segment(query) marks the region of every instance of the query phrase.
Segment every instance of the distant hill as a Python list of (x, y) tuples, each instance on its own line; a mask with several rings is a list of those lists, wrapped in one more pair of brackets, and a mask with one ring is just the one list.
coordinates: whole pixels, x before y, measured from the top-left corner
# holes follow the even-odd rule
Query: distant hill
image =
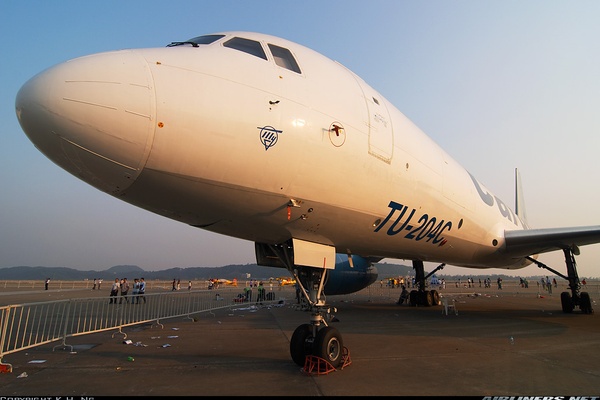
[[(132, 279), (138, 277), (143, 277), (147, 280), (170, 280), (174, 279), (187, 280), (204, 280), (212, 278), (244, 280), (250, 278), (261, 280), (273, 277), (291, 276), (289, 272), (283, 268), (265, 267), (254, 264), (245, 264), (243, 265), (230, 265), (219, 267), (201, 267), (173, 268), (157, 271), (146, 271), (136, 265), (118, 265), (102, 271), (84, 271), (65, 267), (21, 266), (0, 268), (0, 280), (44, 280), (48, 277), (52, 280), (92, 280), (96, 278), (111, 281), (117, 278), (125, 278)], [(402, 276), (415, 275), (412, 266), (383, 263), (375, 264), (378, 271), (379, 279)], [(467, 275), (459, 275), (451, 276), (439, 272), (438, 276), (444, 277), (448, 280), (467, 279)], [(498, 276), (508, 279), (518, 279), (505, 275), (495, 275), (489, 275), (494, 281)], [(540, 277), (529, 277), (534, 280)], [(475, 277), (476, 273), (468, 276)]]
[[(253, 264), (246, 264), (242, 265), (230, 265), (219, 267), (201, 267), (173, 268), (157, 271), (146, 271), (136, 265), (118, 265), (102, 271), (84, 271), (65, 267), (21, 266), (0, 268), (0, 280), (44, 280), (48, 278), (55, 280), (81, 280), (98, 278), (111, 281), (115, 278), (125, 278), (132, 279), (136, 277), (143, 277), (147, 280), (169, 280), (173, 279), (190, 280), (198, 280), (215, 278), (244, 280), (250, 277), (256, 279), (267, 279), (271, 277), (290, 276), (289, 272), (282, 268), (266, 267)], [(413, 268), (404, 265), (384, 264), (376, 264), (380, 279), (395, 276), (405, 276)]]

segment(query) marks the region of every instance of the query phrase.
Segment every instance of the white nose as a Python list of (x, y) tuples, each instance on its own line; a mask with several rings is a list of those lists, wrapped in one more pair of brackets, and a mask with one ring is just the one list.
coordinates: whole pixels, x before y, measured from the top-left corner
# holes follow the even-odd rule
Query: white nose
[(35, 76), (23, 85), (16, 97), (16, 113), (23, 130), (38, 149), (59, 166), (76, 176), (101, 190), (114, 195), (122, 192), (133, 183), (143, 168), (150, 152), (154, 130), (155, 101), (152, 77), (147, 63), (144, 58), (132, 51), (117, 51), (78, 58), (52, 67)]

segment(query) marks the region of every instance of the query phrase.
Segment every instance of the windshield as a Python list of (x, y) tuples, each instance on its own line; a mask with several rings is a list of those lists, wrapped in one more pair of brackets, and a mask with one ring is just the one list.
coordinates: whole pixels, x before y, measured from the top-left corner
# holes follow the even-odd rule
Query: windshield
[(170, 43), (167, 47), (171, 47), (181, 45), (190, 44), (195, 47), (198, 47), (198, 45), (205, 45), (210, 44), (225, 36), (223, 35), (204, 35), (200, 36), (181, 42), (174, 42)]
[(255, 56), (263, 59), (267, 61), (267, 57), (260, 43), (257, 41), (239, 37), (235, 37), (223, 43), (224, 47), (235, 49)]

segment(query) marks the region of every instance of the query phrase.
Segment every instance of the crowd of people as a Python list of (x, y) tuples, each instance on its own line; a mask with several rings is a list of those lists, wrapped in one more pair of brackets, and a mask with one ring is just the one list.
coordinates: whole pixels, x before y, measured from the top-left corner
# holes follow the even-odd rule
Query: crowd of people
[(114, 282), (113, 282), (109, 296), (110, 299), (109, 304), (123, 304), (124, 301), (127, 304), (139, 304), (141, 299), (146, 304), (145, 289), (146, 291), (146, 283), (143, 277), (141, 278), (135, 278), (133, 284), (131, 295), (129, 297), (130, 284), (127, 278), (115, 278)]
[(260, 304), (264, 301), (274, 300), (275, 296), (273, 290), (273, 284), (274, 283), (270, 282), (269, 289), (269, 293), (267, 293), (262, 281), (258, 281), (250, 280), (246, 284), (243, 290), (243, 293), (239, 294), (237, 298), (233, 300), (236, 302), (251, 302), (253, 295), (253, 288), (257, 289), (256, 303)]
[(552, 287), (557, 288), (557, 282), (555, 278), (552, 279), (552, 282), (548, 276), (544, 277), (546, 278), (541, 278), (539, 284), (538, 282), (538, 286), (541, 284), (542, 289), (546, 291), (551, 294), (552, 292)]
[[(380, 281), (381, 287), (386, 286), (393, 288), (399, 287), (404, 288), (416, 288), (415, 277), (398, 277)], [(461, 287), (472, 288), (478, 287), (491, 288), (492, 284), (492, 281), (490, 277), (483, 278), (483, 281), (480, 277), (477, 284), (473, 278), (469, 277), (464, 281), (459, 277), (454, 283), (457, 288)], [(552, 294), (552, 288), (557, 288), (558, 284), (555, 278), (550, 278), (547, 276), (541, 278), (537, 283), (538, 287)], [(439, 279), (435, 276), (431, 278), (429, 284), (433, 287), (437, 287), (443, 290), (446, 286), (446, 282), (444, 278)], [(523, 288), (529, 288), (529, 281), (525, 278), (519, 277), (519, 286)], [(503, 280), (501, 276), (496, 278), (497, 289), (502, 291), (503, 285)], [(585, 278), (580, 283), (585, 287), (586, 283)]]

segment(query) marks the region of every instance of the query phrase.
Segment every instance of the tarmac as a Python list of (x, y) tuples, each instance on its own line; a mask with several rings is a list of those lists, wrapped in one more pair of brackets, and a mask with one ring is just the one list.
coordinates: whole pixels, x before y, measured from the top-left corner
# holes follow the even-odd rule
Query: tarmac
[[(290, 338), (296, 327), (309, 321), (310, 313), (296, 309), (293, 301), (274, 307), (250, 307), (244, 304), (213, 313), (196, 314), (193, 319), (176, 318), (138, 326), (69, 338), (70, 347), (62, 348), (57, 342), (6, 355), (3, 361), (12, 364), (14, 372), (0, 374), (0, 398), (56, 396), (89, 397), (116, 396), (124, 397), (143, 396), (551, 396), (600, 396), (600, 319), (597, 313), (583, 314), (577, 309), (569, 315), (561, 311), (559, 286), (550, 293), (506, 283), (502, 289), (449, 285), (440, 291), (443, 297), (456, 300), (457, 313), (444, 314), (442, 306), (414, 307), (396, 304), (400, 290), (364, 290), (356, 294), (330, 297), (328, 302), (337, 309), (335, 326), (342, 334), (344, 345), (348, 350), (350, 364), (327, 374), (310, 374), (291, 360), (289, 349)], [(0, 293), (0, 304), (12, 304), (76, 296), (89, 296), (89, 289), (51, 292), (29, 291)], [(598, 307), (599, 289), (597, 285), (590, 292), (593, 307)]]

